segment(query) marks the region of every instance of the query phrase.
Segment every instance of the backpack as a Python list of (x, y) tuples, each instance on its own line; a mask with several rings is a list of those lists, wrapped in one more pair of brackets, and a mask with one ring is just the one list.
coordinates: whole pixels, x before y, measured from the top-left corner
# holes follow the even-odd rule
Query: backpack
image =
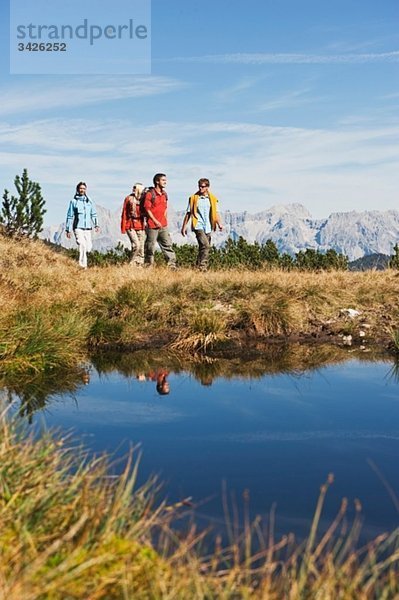
[(138, 215), (135, 214), (135, 209), (133, 208), (133, 204), (135, 200), (135, 198), (134, 194), (129, 194), (128, 198), (129, 197), (131, 199), (127, 205), (126, 211), (127, 215), (127, 218), (130, 219), (137, 218)]
[[(151, 198), (152, 204), (154, 207), (156, 197), (156, 193), (154, 187), (148, 187), (144, 188), (141, 194), (139, 202), (140, 210), (140, 214), (145, 217), (147, 216), (146, 210), (145, 210), (144, 206), (145, 198), (148, 192), (151, 192)], [(168, 202), (168, 197), (166, 191), (163, 192), (164, 196), (165, 194), (166, 202)]]

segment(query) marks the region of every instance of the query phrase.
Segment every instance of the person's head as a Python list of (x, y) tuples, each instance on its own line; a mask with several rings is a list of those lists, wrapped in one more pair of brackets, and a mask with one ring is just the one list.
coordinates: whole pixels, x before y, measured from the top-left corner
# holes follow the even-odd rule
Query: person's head
[(156, 387), (157, 392), (161, 395), (168, 395), (170, 392), (170, 387), (169, 383), (166, 379), (162, 379), (159, 383), (158, 381)]
[(161, 173), (158, 173), (154, 175), (153, 179), (153, 183), (155, 187), (158, 187), (162, 189), (166, 187), (167, 179), (165, 174)]
[(143, 184), (141, 183), (136, 183), (133, 185), (132, 192), (136, 199), (139, 199), (141, 195), (144, 188)]
[(198, 188), (201, 193), (205, 193), (208, 191), (210, 184), (210, 183), (209, 179), (205, 178), (201, 178), (198, 182)]
[(78, 183), (76, 187), (76, 193), (79, 195), (85, 195), (86, 193), (87, 187), (86, 183), (81, 181), (81, 182)]

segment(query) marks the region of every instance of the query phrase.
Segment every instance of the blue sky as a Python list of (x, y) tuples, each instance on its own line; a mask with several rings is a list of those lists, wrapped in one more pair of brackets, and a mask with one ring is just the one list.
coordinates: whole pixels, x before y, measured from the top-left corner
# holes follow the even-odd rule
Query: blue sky
[[(27, 167), (31, 178), (41, 183), (47, 205), (46, 224), (61, 223), (76, 183), (84, 179), (95, 202), (116, 211), (135, 180), (149, 184), (155, 171), (167, 173), (169, 197), (174, 209), (182, 210), (199, 177), (209, 176), (214, 193), (220, 198), (223, 210), (257, 212), (278, 204), (303, 203), (315, 218), (327, 217), (331, 212), (396, 209), (399, 185), (399, 3), (395, 0), (302, 0), (250, 0), (233, 2), (225, 0), (152, 0), (152, 75), (10, 75), (9, 54), (9, 2), (1, 0), (0, 85), (0, 187), (10, 189), (15, 175)], [(113, 1), (99, 0), (93, 4), (93, 14), (112, 14)]]

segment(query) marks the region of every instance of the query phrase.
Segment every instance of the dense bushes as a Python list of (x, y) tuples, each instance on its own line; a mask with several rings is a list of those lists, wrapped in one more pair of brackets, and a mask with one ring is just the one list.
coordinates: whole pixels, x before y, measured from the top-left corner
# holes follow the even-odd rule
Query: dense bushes
[[(327, 270), (348, 270), (348, 258), (332, 249), (325, 253), (312, 249), (307, 249), (298, 253), (293, 257), (287, 253), (280, 254), (275, 243), (271, 240), (267, 240), (265, 244), (254, 243), (250, 244), (241, 236), (237, 241), (230, 239), (220, 248), (212, 247), (209, 259), (209, 268), (216, 269), (243, 268), (253, 270), (275, 268), (287, 270), (297, 269), (310, 271)], [(104, 265), (121, 264), (129, 261), (131, 252), (120, 243), (115, 248), (105, 253), (94, 251), (89, 255), (89, 265), (103, 266)], [(197, 245), (186, 244), (173, 246), (177, 257), (177, 264), (181, 267), (195, 267), (197, 252)], [(162, 264), (164, 260), (160, 252), (156, 252), (155, 259), (157, 264)], [(64, 251), (75, 259), (78, 255), (78, 251), (74, 249)]]

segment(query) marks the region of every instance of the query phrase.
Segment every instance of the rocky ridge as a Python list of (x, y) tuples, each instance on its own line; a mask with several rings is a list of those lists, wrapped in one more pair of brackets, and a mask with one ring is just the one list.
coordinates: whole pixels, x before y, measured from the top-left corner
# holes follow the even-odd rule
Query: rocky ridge
[[(292, 255), (309, 247), (323, 252), (331, 248), (347, 256), (352, 261), (371, 254), (392, 254), (393, 247), (399, 240), (399, 210), (332, 213), (327, 219), (314, 219), (307, 209), (301, 204), (289, 204), (287, 205), (276, 205), (257, 213), (225, 211), (221, 214), (224, 226), (223, 232), (214, 234), (213, 243), (220, 247), (228, 238), (237, 239), (241, 236), (250, 243), (256, 242), (263, 244), (270, 238), (277, 246), (280, 252), (285, 252)], [(120, 242), (128, 246), (127, 236), (120, 233), (120, 211), (113, 212), (98, 205), (97, 209), (101, 231), (93, 236), (94, 248), (103, 251), (114, 247)], [(195, 238), (190, 232), (187, 238), (181, 237), (180, 228), (184, 215), (183, 211), (176, 212), (170, 207), (169, 214), (169, 226), (173, 240), (176, 244), (195, 243)], [(40, 237), (67, 247), (74, 247), (75, 241), (67, 239), (64, 233), (65, 224), (45, 228)]]

